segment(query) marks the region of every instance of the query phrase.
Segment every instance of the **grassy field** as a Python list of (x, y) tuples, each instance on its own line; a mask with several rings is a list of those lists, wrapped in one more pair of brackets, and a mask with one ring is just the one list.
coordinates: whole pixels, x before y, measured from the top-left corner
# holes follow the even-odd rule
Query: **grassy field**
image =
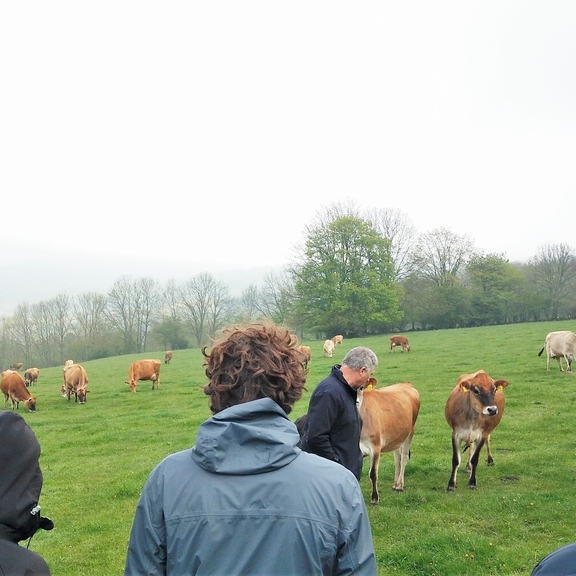
[[(576, 480), (576, 444), (573, 431), (576, 408), (576, 376), (559, 372), (555, 361), (547, 373), (545, 356), (537, 357), (547, 332), (560, 329), (576, 330), (576, 321), (409, 333), (412, 352), (388, 351), (388, 336), (343, 341), (331, 359), (322, 357), (322, 342), (311, 341), (312, 354), (306, 396), (298, 402), (290, 417), (294, 419), (307, 411), (309, 393), (353, 345), (371, 346), (381, 361), (375, 375), (381, 385), (410, 380), (420, 392), (421, 407), (403, 494), (392, 492), (393, 455), (384, 454), (380, 466), (380, 505), (371, 508), (366, 459), (361, 484), (369, 509), (380, 575), (527, 575), (539, 559), (557, 547), (576, 540), (576, 500), (571, 493)], [(38, 409), (35, 414), (21, 412), (38, 436), (42, 448), (41, 465), (45, 476), (41, 502), (43, 513), (54, 520), (56, 527), (52, 532), (38, 532), (29, 546), (44, 556), (54, 576), (107, 576), (122, 574), (130, 528), (139, 493), (151, 469), (166, 455), (193, 446), (197, 427), (211, 415), (201, 387), (206, 383), (199, 350), (175, 351), (172, 363), (161, 367), (161, 390), (151, 390), (150, 382), (141, 382), (135, 395), (125, 384), (130, 362), (143, 357), (163, 359), (162, 352), (84, 362), (92, 389), (84, 406), (60, 398), (61, 368), (43, 369), (34, 388)], [(451, 468), (451, 433), (443, 414), (445, 402), (459, 375), (483, 369), (496, 379), (508, 379), (506, 411), (492, 438), (495, 466), (486, 467), (483, 452), (477, 473), (478, 490), (471, 491), (466, 488), (467, 475), (461, 469), (456, 493), (445, 492)]]

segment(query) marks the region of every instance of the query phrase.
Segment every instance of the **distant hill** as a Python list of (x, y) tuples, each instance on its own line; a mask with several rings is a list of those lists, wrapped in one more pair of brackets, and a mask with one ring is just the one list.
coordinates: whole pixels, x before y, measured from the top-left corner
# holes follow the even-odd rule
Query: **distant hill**
[(71, 252), (64, 254), (45, 251), (41, 253), (27, 253), (0, 258), (0, 316), (10, 316), (18, 304), (26, 302), (30, 304), (49, 299), (63, 293), (73, 296), (85, 292), (107, 293), (117, 279), (123, 276), (129, 276), (134, 278), (151, 277), (157, 280), (163, 285), (172, 278), (179, 283), (199, 274), (207, 272), (229, 287), (231, 295), (237, 297), (249, 286), (253, 284), (260, 285), (267, 273), (282, 271), (282, 266), (273, 266), (249, 269), (236, 269), (224, 270), (210, 265), (180, 261), (143, 258), (133, 258), (121, 255), (113, 258), (101, 256), (83, 256)]

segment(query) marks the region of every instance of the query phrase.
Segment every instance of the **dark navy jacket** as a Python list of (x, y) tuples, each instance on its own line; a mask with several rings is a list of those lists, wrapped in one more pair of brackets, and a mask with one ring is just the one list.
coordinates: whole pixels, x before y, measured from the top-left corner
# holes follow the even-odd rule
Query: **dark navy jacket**
[(307, 426), (303, 437), (301, 446), (304, 451), (310, 452), (339, 463), (354, 473), (359, 481), (362, 468), (362, 454), (359, 446), (361, 426), (360, 417), (356, 406), (357, 392), (346, 381), (338, 364), (332, 368), (331, 374), (317, 385), (312, 394), (310, 400), (307, 418)]

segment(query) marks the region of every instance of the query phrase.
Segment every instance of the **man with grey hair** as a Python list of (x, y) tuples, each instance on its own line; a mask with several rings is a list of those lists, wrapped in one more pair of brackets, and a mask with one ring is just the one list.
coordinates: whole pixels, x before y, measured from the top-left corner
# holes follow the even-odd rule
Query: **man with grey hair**
[(313, 392), (310, 399), (306, 425), (302, 438), (301, 447), (304, 451), (309, 452), (339, 463), (351, 471), (359, 481), (362, 468), (362, 453), (359, 447), (361, 423), (356, 405), (357, 397), (357, 390), (365, 386), (378, 365), (378, 358), (370, 348), (360, 346), (352, 349), (347, 353), (341, 365), (334, 365), (330, 375), (319, 383)]

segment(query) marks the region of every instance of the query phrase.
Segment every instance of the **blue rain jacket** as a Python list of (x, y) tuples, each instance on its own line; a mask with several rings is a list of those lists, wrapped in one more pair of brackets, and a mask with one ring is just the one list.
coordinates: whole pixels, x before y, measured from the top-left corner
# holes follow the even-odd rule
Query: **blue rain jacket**
[(265, 398), (231, 407), (217, 414), (201, 425), (193, 448), (167, 457), (150, 473), (138, 504), (131, 532), (125, 569), (126, 576), (163, 575), (191, 575), (230, 576), (238, 574), (260, 576), (377, 575), (372, 536), (366, 507), (358, 482), (352, 473), (340, 465), (299, 449), (299, 432), (283, 411), (272, 399)]

